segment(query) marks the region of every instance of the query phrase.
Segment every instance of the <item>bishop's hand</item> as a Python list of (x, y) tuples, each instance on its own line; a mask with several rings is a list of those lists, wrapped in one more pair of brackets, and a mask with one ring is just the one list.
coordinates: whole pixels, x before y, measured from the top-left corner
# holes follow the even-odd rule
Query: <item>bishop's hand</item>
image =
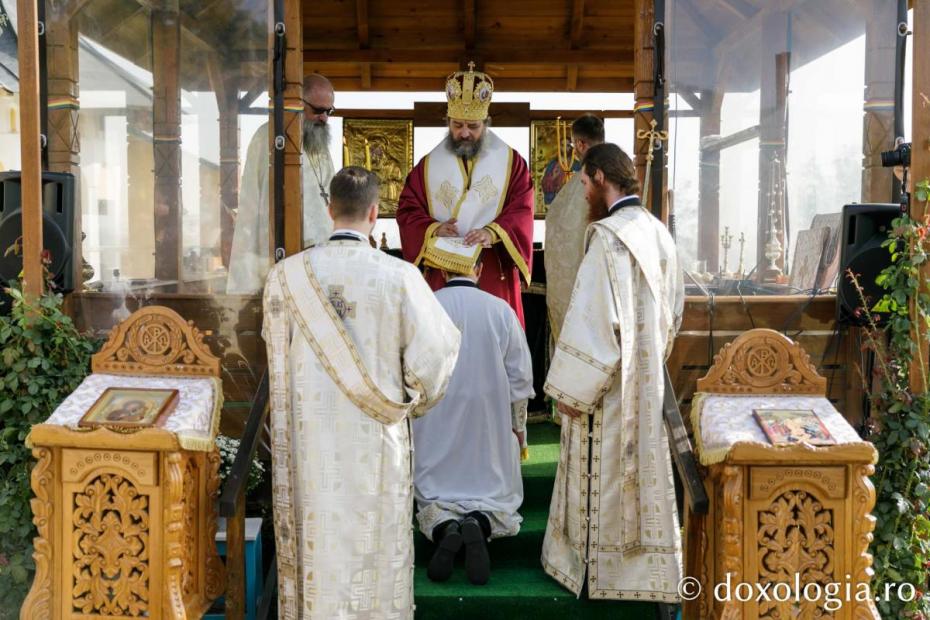
[(491, 233), (486, 229), (481, 229), (469, 230), (464, 239), (465, 244), (470, 246), (475, 245), (480, 245), (484, 247), (491, 247), (493, 240)]
[(565, 403), (561, 402), (557, 402), (557, 409), (559, 412), (572, 418), (576, 418), (581, 416), (583, 412), (573, 408)]
[(439, 237), (458, 237), (459, 233), (456, 225), (457, 221), (455, 217), (440, 224), (434, 234)]

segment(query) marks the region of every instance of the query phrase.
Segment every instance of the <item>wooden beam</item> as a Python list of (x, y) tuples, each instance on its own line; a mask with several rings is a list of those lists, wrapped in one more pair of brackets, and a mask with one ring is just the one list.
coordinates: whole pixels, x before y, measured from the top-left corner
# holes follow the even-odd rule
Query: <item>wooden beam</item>
[(211, 0), (211, 1), (204, 3), (203, 6), (194, 13), (193, 16), (196, 19), (200, 19), (220, 3), (228, 3), (228, 0)]
[(363, 49), (368, 48), (370, 36), (369, 31), (368, 0), (356, 0), (356, 23), (359, 48)]
[(704, 35), (708, 42), (712, 44), (718, 41), (722, 35), (720, 29), (709, 22), (693, 4), (694, 0), (679, 0), (675, 6), (680, 7), (691, 20), (697, 29)]
[(69, 19), (74, 18), (85, 6), (91, 2), (91, 0), (71, 0), (63, 5), (60, 10)]
[(23, 254), (23, 291), (29, 300), (41, 295), (43, 291), (43, 272), (41, 258), (43, 239), (41, 180), (42, 173), (40, 135), (38, 13), (36, 0), (19, 0), (18, 5), (18, 42), (21, 145), (21, 187)]
[(254, 84), (239, 100), (239, 106), (240, 110), (250, 108), (255, 101), (263, 92), (267, 92), (268, 87), (264, 79), (257, 79)]
[(578, 65), (568, 65), (567, 70), (566, 88), (569, 92), (573, 92), (577, 89), (578, 79), (578, 75), (579, 69)]
[(361, 63), (361, 90), (371, 90), (372, 78), (371, 64), (367, 63)]
[(742, 143), (748, 140), (759, 137), (760, 133), (760, 127), (755, 125), (728, 135), (723, 137), (709, 137), (701, 140), (701, 146), (702, 150), (710, 152), (719, 152), (725, 149)]
[(746, 39), (753, 38), (761, 40), (765, 25), (774, 13), (784, 16), (805, 0), (782, 0), (777, 3), (769, 3), (762, 9), (758, 11), (746, 22), (731, 30), (729, 34), (714, 47), (713, 53), (718, 61), (718, 66), (723, 67), (728, 64), (725, 57), (735, 48), (739, 47), (740, 43)]
[(577, 49), (581, 46), (581, 41), (584, 24), (584, 0), (572, 0), (571, 18), (570, 27), (570, 41), (572, 49)]
[(750, 19), (760, 11), (745, 0), (718, 0), (718, 4), (729, 10), (741, 18), (746, 20)]
[(127, 18), (116, 21), (114, 25), (104, 32), (99, 37), (99, 42), (104, 43), (111, 36), (125, 26), (140, 14), (145, 12), (148, 8), (145, 6), (138, 6)]
[(476, 5), (476, 0), (464, 0), (464, 38), (466, 51), (474, 48), (476, 43), (477, 26)]
[[(519, 103), (492, 103), (489, 112), (495, 126), (504, 127), (528, 127), (530, 119), (529, 110), (529, 103), (521, 102)], [(445, 120), (447, 104), (443, 102), (415, 102), (414, 107), (414, 127), (433, 127), (446, 125)]]
[(159, 280), (179, 280), (181, 273), (182, 232), (181, 191), (181, 165), (180, 52), (181, 20), (178, 12), (170, 10), (153, 10), (151, 14), (153, 65), (153, 125), (154, 175), (155, 278)]
[[(914, 2), (913, 13), (913, 56), (912, 133), (913, 138), (911, 176), (913, 186), (930, 178), (930, 2)], [(917, 350), (921, 354), (913, 357), (910, 367), (910, 386), (913, 393), (927, 391), (925, 370), (921, 366), (921, 359), (926, 363), (928, 356), (928, 335), (926, 330), (917, 330), (916, 336)], [(927, 202), (922, 203), (912, 198), (911, 217), (918, 222), (923, 222), (927, 215)], [(927, 281), (930, 276), (930, 266), (925, 262), (921, 267), (920, 293), (925, 295), (928, 291)], [(921, 325), (923, 320), (917, 313), (916, 304), (912, 303), (911, 314), (911, 325)]]
[(236, 68), (225, 65), (217, 53), (208, 56), (207, 67), (211, 86), (215, 92), (219, 117), (220, 179), (220, 254), (224, 266), (228, 268), (235, 223), (235, 214), (238, 208), (240, 160), (239, 155), (240, 138), (239, 127), (239, 111), (241, 103), (238, 97), (239, 85), (239, 73)]
[[(377, 119), (416, 120), (415, 109), (346, 109), (340, 108), (336, 115), (344, 119)], [(583, 110), (529, 110), (528, 121), (538, 120), (573, 119), (587, 112)], [(431, 105), (436, 108), (419, 117), (420, 122), (419, 126), (441, 126), (445, 124), (442, 120), (444, 112), (438, 108), (446, 104), (430, 102), (426, 105)], [(602, 119), (613, 118), (633, 118), (633, 110), (588, 110)], [(494, 125), (500, 125), (499, 119), (506, 118), (507, 114), (495, 106), (510, 105), (492, 103), (490, 112), (494, 120)]]
[[(53, 172), (74, 174), (76, 184), (75, 196), (80, 196), (80, 143), (78, 133), (78, 119), (79, 113), (78, 26), (79, 20), (70, 18), (57, 9), (46, 13), (47, 90), (48, 98), (68, 103), (68, 105), (55, 106), (47, 111), (47, 155), (48, 169)], [(79, 241), (82, 221), (82, 212), (80, 208), (74, 208), (72, 216), (72, 226), (76, 234), (72, 246), (72, 274), (76, 290), (82, 290), (82, 245)]]
[[(723, 94), (718, 91), (703, 91), (701, 100), (705, 112), (700, 117), (699, 179), (698, 192), (698, 259), (705, 261), (705, 270), (710, 273), (717, 273), (719, 266), (719, 253), (720, 215), (719, 211), (720, 199), (720, 152), (725, 146), (724, 141), (733, 139), (735, 134), (719, 139)], [(715, 145), (711, 143), (712, 136), (717, 136)], [(753, 134), (758, 136), (758, 126)]]
[(891, 201), (893, 189), (893, 170), (881, 165), (880, 153), (894, 148), (894, 109), (890, 106), (867, 105), (878, 101), (894, 101), (895, 74), (887, 69), (888, 62), (895, 56), (897, 36), (897, 29), (889, 26), (897, 20), (897, 7), (895, 2), (873, 2), (870, 7), (866, 29), (865, 95), (864, 100), (866, 104), (863, 117), (863, 137), (862, 144), (863, 158), (861, 199), (863, 203), (879, 203)]
[(688, 90), (679, 90), (674, 92), (683, 99), (694, 110), (699, 112), (704, 108), (704, 104), (698, 95)]
[(428, 65), (433, 64), (459, 64), (463, 57), (480, 58), (486, 66), (493, 64), (550, 64), (555, 65), (578, 64), (595, 64), (599, 66), (620, 66), (632, 71), (633, 55), (631, 51), (618, 49), (598, 50), (541, 49), (534, 47), (524, 47), (484, 49), (467, 50), (461, 47), (386, 49), (382, 48), (337, 50), (331, 49), (309, 49), (304, 47), (303, 57), (306, 64), (323, 65), (329, 63), (351, 64), (370, 63), (404, 63)]
[[(371, 91), (433, 91), (442, 90), (447, 73), (437, 73), (435, 77), (421, 78), (409, 78), (399, 77), (395, 78), (372, 76)], [(560, 92), (565, 89), (566, 77), (540, 78), (502, 78), (494, 77), (495, 87), (498, 92)], [(579, 77), (577, 91), (584, 92), (627, 93), (633, 91), (633, 82), (631, 77), (618, 77), (612, 78), (591, 78)], [(329, 77), (336, 91), (358, 91), (361, 79), (357, 76)], [(323, 68), (313, 65), (306, 65), (307, 73)]]

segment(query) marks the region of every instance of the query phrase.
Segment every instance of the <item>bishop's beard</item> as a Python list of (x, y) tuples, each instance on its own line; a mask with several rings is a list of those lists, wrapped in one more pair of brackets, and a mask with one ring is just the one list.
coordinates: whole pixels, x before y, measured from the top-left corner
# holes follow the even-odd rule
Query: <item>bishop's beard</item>
[(303, 145), (305, 153), (309, 156), (318, 156), (328, 150), (330, 142), (330, 129), (328, 124), (320, 123), (313, 121), (304, 121)]
[(608, 216), (609, 206), (607, 203), (606, 194), (603, 184), (598, 184), (595, 182), (586, 196), (589, 208), (588, 213), (588, 222), (591, 223), (601, 220)]
[(466, 159), (472, 159), (481, 151), (486, 133), (482, 132), (481, 136), (475, 140), (457, 140), (451, 132), (447, 135), (446, 142), (446, 148), (458, 157)]

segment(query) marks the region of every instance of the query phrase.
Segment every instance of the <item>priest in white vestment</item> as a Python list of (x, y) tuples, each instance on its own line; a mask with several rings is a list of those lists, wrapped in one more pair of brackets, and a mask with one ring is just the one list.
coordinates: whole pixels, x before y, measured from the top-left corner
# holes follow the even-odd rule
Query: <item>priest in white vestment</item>
[(593, 224), (588, 228), (587, 246), (544, 389), (557, 403), (558, 410), (563, 413), (559, 460), (542, 555), (545, 571), (578, 596), (585, 587), (590, 598), (677, 602), (682, 569), (681, 543), (668, 440), (663, 422), (664, 365), (680, 323), (684, 294), (682, 276), (673, 240), (663, 224), (641, 206), (635, 170), (629, 157), (615, 144), (592, 146), (584, 159), (581, 172)]
[[(269, 138), (269, 124), (265, 123), (256, 130), (248, 147), (240, 185), (239, 207), (236, 217), (230, 257), (227, 290), (228, 294), (252, 294), (261, 291), (271, 262), (269, 231), (269, 176), (271, 172)], [(328, 198), (327, 189), (335, 171), (329, 150), (330, 137), (328, 119), (334, 111), (334, 90), (328, 79), (318, 74), (309, 74), (304, 79), (304, 95), (303, 152), (301, 158), (301, 169), (303, 193), (302, 236), (304, 248), (326, 240), (333, 229), (333, 223), (328, 211)]]
[(377, 219), (379, 183), (375, 173), (353, 166), (336, 173), (330, 186), (332, 214), (336, 228), (329, 240), (280, 262), (270, 271), (265, 289), (263, 335), (268, 347), (274, 519), (278, 581), (278, 618), (290, 620), (407, 620), (413, 618), (413, 537), (412, 448), (408, 418), (420, 415), (442, 398), (456, 362), (460, 339), (459, 332), (415, 267), (369, 246), (368, 237)]
[[(547, 209), (545, 220), (545, 244), (544, 258), (546, 278), (546, 298), (552, 343), (557, 342), (579, 266), (584, 255), (585, 232), (588, 225), (588, 206), (580, 175), (576, 171), (560, 190)], [(605, 141), (604, 120), (590, 114), (576, 118), (572, 124), (572, 146), (574, 155), (580, 163), (589, 148)]]
[(489, 580), (490, 562), (486, 540), (517, 535), (522, 518), (517, 511), (524, 500), (520, 463), (521, 446), (525, 444), (528, 399), (534, 396), (531, 356), (524, 332), (514, 311), (506, 302), (477, 287), (483, 267), (479, 262), (464, 275), (444, 272), (447, 282), (435, 295), (462, 335), (461, 349), (445, 398), (426, 416), (413, 422), (415, 453), (415, 492), (420, 530), (437, 545), (426, 574), (434, 581), (445, 581), (452, 575), (454, 557), (464, 545), (466, 573), (471, 584), (482, 585)]

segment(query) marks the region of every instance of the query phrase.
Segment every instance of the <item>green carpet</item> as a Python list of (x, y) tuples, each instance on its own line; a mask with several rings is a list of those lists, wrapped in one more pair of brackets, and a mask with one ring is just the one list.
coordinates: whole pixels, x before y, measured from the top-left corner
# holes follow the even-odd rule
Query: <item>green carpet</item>
[(463, 566), (463, 553), (459, 555), (453, 577), (447, 582), (439, 584), (431, 582), (426, 575), (426, 567), (432, 554), (432, 544), (418, 532), (415, 537), (416, 555), (415, 585), (416, 615), (417, 620), (472, 618), (484, 620), (531, 618), (535, 620), (564, 620), (609, 618), (613, 620), (654, 620), (656, 612), (654, 604), (579, 600), (543, 572), (540, 559), (549, 505), (559, 452), (559, 427), (549, 423), (529, 425), (530, 459), (523, 464), (525, 499), (520, 512), (524, 518), (520, 533), (516, 537), (494, 540), (489, 546), (492, 570), (490, 582), (484, 586), (474, 586), (468, 583)]

